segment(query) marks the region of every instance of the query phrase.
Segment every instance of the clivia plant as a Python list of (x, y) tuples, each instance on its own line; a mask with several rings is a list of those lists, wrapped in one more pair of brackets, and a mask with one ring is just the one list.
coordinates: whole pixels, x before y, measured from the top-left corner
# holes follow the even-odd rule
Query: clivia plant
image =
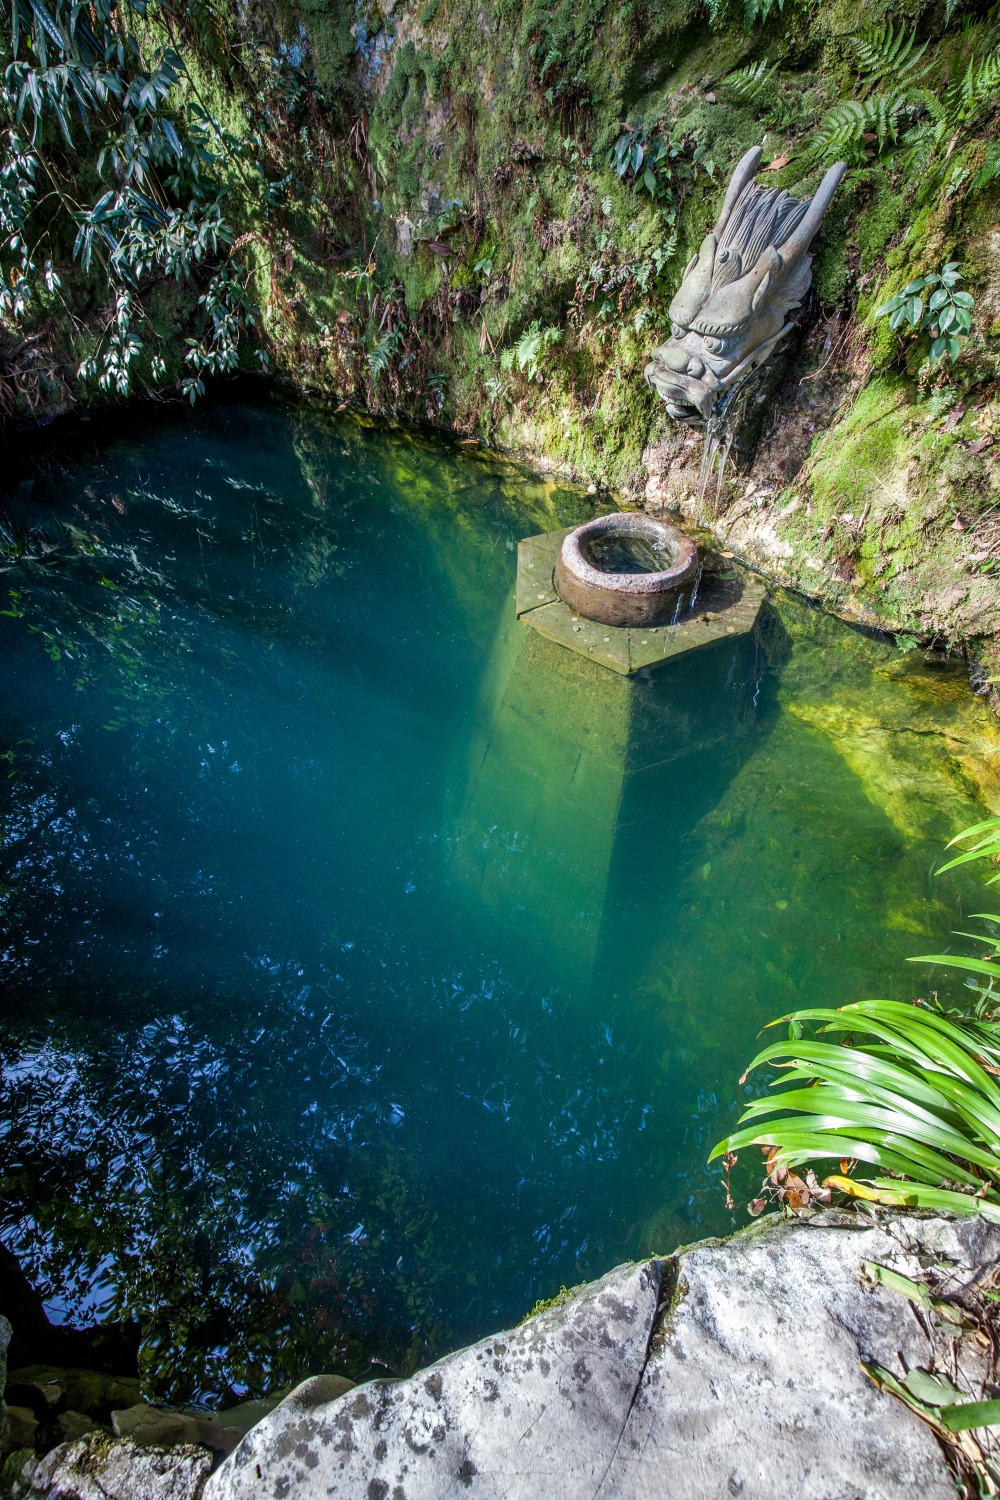
[[(836, 1010), (802, 1009), (771, 1024), (787, 1026), (787, 1036), (761, 1049), (746, 1072), (767, 1066), (777, 1074), (769, 1092), (747, 1104), (737, 1128), (713, 1149), (728, 1173), (741, 1149), (761, 1147), (767, 1176), (761, 1197), (750, 1206), (756, 1215), (772, 1200), (795, 1211), (830, 1200), (834, 1192), (879, 1205), (978, 1215), (1000, 1223), (1000, 937), (981, 932), (963, 934), (987, 950), (984, 956), (933, 953), (913, 959), (964, 970), (979, 995), (972, 1013), (950, 1013), (924, 1005), (882, 1000), (858, 1001)], [(937, 873), (983, 859), (995, 867), (1000, 853), (1000, 818), (994, 817), (961, 832), (949, 846), (961, 849)], [(979, 913), (982, 918), (1000, 928), (1000, 913)], [(1000, 879), (994, 867), (988, 885)]]

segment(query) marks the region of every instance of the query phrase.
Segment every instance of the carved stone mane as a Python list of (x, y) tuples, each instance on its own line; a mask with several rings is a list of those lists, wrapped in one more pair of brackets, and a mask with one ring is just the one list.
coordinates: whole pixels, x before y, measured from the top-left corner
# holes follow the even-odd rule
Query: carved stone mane
[(812, 262), (808, 249), (846, 168), (842, 162), (830, 167), (813, 199), (799, 200), (778, 188), (766, 189), (753, 181), (763, 155), (759, 146), (746, 154), (735, 168), (717, 223), (687, 267), (680, 286), (670, 306), (671, 338), (654, 352), (644, 374), (675, 419), (703, 427), (725, 412), (751, 376), (775, 351), (794, 326), (787, 315), (801, 304), (810, 286)]

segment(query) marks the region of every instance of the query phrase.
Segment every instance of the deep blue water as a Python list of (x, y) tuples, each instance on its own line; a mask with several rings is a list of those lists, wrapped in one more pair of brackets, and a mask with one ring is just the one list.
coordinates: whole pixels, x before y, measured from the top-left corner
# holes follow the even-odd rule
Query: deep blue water
[(179, 1400), (223, 1400), (316, 1370), (400, 1370), (522, 1316), (536, 1300), (633, 1256), (743, 1223), (752, 1163), (735, 1213), (704, 1158), (733, 1117), (758, 1028), (793, 1005), (914, 992), (924, 980), (903, 959), (950, 938), (965, 887), (930, 876), (943, 839), (978, 812), (974, 780), (955, 758), (956, 724), (972, 739), (992, 733), (956, 669), (932, 669), (785, 598), (768, 607), (759, 634), (628, 684), (516, 626), (511, 605), (518, 538), (591, 515), (594, 499), (467, 447), (268, 395), (124, 421), (125, 436), (82, 427), (10, 468), (0, 589), (0, 1042), (3, 1083), (0, 1228), (61, 1318), (137, 1317), (150, 1391)]

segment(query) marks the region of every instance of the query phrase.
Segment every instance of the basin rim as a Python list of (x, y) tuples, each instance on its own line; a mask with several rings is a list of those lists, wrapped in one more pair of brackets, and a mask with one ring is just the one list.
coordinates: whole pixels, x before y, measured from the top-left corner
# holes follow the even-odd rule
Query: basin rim
[[(585, 523), (571, 531), (563, 540), (559, 557), (562, 567), (577, 581), (591, 588), (627, 595), (661, 595), (670, 590), (679, 590), (695, 575), (699, 562), (697, 549), (692, 540), (670, 524), (638, 511), (610, 513)], [(652, 543), (669, 546), (674, 559), (668, 568), (648, 573), (625, 573), (602, 570), (587, 560), (583, 548), (587, 542), (615, 531), (644, 537)]]

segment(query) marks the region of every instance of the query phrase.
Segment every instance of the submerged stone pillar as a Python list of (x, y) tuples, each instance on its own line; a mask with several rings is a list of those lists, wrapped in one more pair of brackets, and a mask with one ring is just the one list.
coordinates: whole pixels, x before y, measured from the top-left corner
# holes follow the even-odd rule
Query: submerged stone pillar
[(519, 934), (550, 961), (553, 969), (578, 979), (591, 973), (599, 944), (606, 890), (628, 761), (632, 717), (630, 684), (626, 679), (564, 649), (510, 617), (498, 635), (493, 666), (471, 752), (467, 790), (457, 832), (456, 860), (461, 878), (479, 907)]
[[(748, 728), (756, 721), (747, 690), (755, 672), (756, 642), (746, 635), (671, 662), (665, 670), (625, 676), (576, 650), (569, 650), (518, 620), (508, 619), (500, 631), (471, 749), (465, 795), (456, 825), (455, 869), (476, 909), (471, 918), (499, 925), (515, 936), (532, 974), (544, 974), (571, 988), (588, 987), (598, 965), (619, 968), (623, 941), (632, 945), (637, 935), (631, 916), (636, 885), (646, 888), (677, 863), (678, 843), (710, 806), (746, 754)], [(637, 824), (656, 830), (653, 855), (648, 837), (636, 840)]]

